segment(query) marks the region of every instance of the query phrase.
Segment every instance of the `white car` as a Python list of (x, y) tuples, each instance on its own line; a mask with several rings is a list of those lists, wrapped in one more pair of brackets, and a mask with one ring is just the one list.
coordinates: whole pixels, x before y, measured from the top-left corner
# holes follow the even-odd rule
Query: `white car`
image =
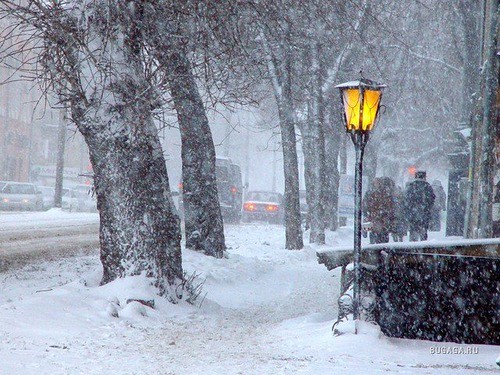
[(41, 192), (37, 190), (37, 188), (34, 184), (28, 183), (22, 183), (10, 181), (2, 181), (0, 184), (0, 210), (42, 210), (43, 206), (43, 200)]
[(282, 194), (270, 191), (251, 191), (246, 194), (246, 199), (243, 205), (242, 216), (242, 222), (249, 222), (257, 220), (262, 220), (274, 223), (282, 223), (284, 218), (283, 211), (283, 198)]
[(90, 192), (86, 192), (81, 190), (64, 188), (63, 190), (62, 203), (62, 208), (71, 212), (77, 211), (80, 212), (97, 212), (97, 207), (96, 200), (90, 194)]
[(43, 210), (47, 210), (51, 208), (55, 206), (54, 205), (55, 189), (53, 187), (45, 186), (37, 186), (38, 190), (40, 191), (42, 195), (43, 205)]

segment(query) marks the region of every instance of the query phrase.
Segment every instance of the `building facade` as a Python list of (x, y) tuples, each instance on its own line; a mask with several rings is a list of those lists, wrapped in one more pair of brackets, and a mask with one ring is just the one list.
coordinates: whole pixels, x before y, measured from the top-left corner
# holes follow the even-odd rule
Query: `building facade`
[(81, 175), (88, 175), (90, 170), (88, 154), (88, 150), (83, 139), (74, 126), (67, 123), (62, 109), (52, 109), (49, 100), (43, 97), (40, 91), (33, 82), (14, 80), (11, 69), (0, 67), (0, 81), (8, 82), (0, 86), (0, 180), (8, 181), (30, 182), (47, 186), (54, 186), (57, 156), (59, 148), (58, 141), (59, 128), (62, 123), (66, 128), (64, 185), (69, 186), (88, 182), (88, 178)]

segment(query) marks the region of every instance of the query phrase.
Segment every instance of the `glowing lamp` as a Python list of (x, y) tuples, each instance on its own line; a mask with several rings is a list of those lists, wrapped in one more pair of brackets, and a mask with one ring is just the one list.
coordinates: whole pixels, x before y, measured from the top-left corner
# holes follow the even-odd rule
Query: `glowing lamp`
[(364, 133), (369, 132), (374, 128), (379, 110), (382, 96), (382, 92), (386, 85), (376, 83), (376, 82), (362, 78), (361, 80), (345, 82), (336, 86), (340, 90), (344, 111), (345, 128), (347, 132), (360, 132)]

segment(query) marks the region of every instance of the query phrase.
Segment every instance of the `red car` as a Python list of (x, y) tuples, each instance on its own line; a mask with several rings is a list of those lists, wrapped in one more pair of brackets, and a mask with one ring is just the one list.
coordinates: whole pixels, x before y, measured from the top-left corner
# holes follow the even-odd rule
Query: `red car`
[(283, 198), (282, 194), (266, 191), (251, 191), (246, 194), (245, 201), (243, 205), (242, 216), (242, 221), (247, 222), (258, 220), (266, 221), (274, 223), (283, 223), (283, 208), (282, 206)]

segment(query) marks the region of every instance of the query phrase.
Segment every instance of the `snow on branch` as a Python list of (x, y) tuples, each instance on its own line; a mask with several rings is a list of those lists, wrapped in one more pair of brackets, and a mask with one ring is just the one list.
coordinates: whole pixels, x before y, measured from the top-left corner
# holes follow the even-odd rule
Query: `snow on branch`
[(264, 49), (267, 66), (268, 70), (275, 93), (279, 99), (282, 95), (282, 90), (279, 78), (279, 74), (277, 65), (275, 59), (273, 58), (272, 51), (270, 47), (267, 38), (262, 30), (260, 33), (260, 40)]

